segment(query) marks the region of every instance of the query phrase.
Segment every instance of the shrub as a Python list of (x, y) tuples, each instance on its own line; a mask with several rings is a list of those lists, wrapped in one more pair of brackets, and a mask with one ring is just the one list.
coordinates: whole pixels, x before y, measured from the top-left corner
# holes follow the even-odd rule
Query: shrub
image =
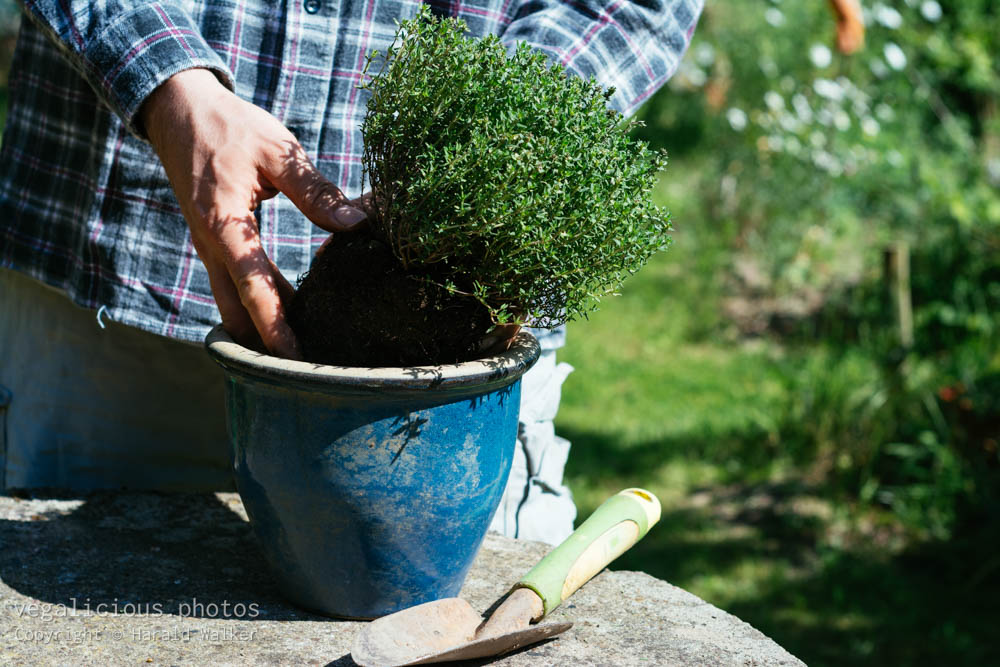
[(362, 86), (372, 93), (363, 123), (364, 167), (372, 198), (371, 232), (388, 245), (405, 270), (435, 282), (453, 294), (470, 295), (487, 308), (494, 323), (525, 323), (549, 327), (590, 312), (599, 298), (615, 291), (626, 277), (670, 242), (668, 213), (651, 203), (651, 192), (667, 158), (628, 137), (633, 124), (606, 106), (612, 91), (603, 91), (595, 82), (568, 75), (561, 66), (548, 66), (545, 55), (521, 44), (510, 55), (497, 37), (467, 39), (463, 21), (436, 18), (425, 8), (414, 20), (404, 21), (386, 54), (372, 53), (365, 69), (379, 72)]
[[(676, 159), (685, 137), (690, 145), (687, 217), (704, 221), (685, 238), (686, 246), (710, 245), (719, 258), (704, 273), (684, 272), (686, 288), (707, 276), (758, 307), (756, 314), (781, 313), (773, 304), (813, 302), (820, 311), (796, 324), (784, 321), (785, 341), (813, 345), (816, 338), (845, 351), (844, 359), (830, 358), (828, 369), (800, 370), (802, 396), (788, 419), (805, 456), (810, 445), (821, 463), (831, 450), (842, 465), (829, 468), (828, 478), (860, 497), (884, 504), (913, 524), (941, 537), (965, 522), (978, 527), (985, 515), (1000, 519), (997, 403), (990, 399), (1000, 368), (1000, 72), (992, 55), (1000, 48), (1000, 14), (991, 0), (862, 3), (869, 11), (865, 50), (849, 58), (830, 52), (831, 20), (825, 3), (746, 3), (729, 0), (710, 4), (699, 25), (697, 40), (670, 85), (640, 111), (650, 124), (643, 132), (652, 140), (670, 141)], [(883, 249), (900, 240), (910, 245), (914, 343), (910, 350), (902, 348), (883, 264)], [(966, 393), (950, 402), (942, 399), (958, 385)]]

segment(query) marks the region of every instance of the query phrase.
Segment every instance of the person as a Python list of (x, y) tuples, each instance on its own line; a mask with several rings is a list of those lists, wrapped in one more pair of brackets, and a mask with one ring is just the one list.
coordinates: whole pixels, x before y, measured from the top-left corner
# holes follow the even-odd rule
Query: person
[(836, 36), (835, 41), (837, 49), (846, 56), (857, 52), (863, 47), (865, 30), (861, 7), (858, 0), (827, 0), (836, 21)]
[[(326, 236), (364, 223), (360, 127), (366, 96), (359, 88), (366, 55), (391, 43), (398, 20), (414, 16), (421, 4), (410, 0), (229, 0), (104, 0), (27, 0), (10, 77), (9, 108), (0, 156), (0, 410), (5, 420), (0, 458), (0, 491), (41, 487), (215, 490), (231, 488), (224, 422), (222, 375), (197, 344), (219, 319), (237, 340), (284, 357), (299, 358), (298, 344), (284, 317), (284, 303)], [(577, 74), (614, 88), (609, 104), (629, 114), (671, 76), (690, 40), (703, 1), (434, 0), (433, 12), (463, 18), (472, 35), (497, 34), (509, 46), (525, 41)], [(573, 504), (561, 476), (570, 444), (554, 436), (552, 422), (568, 367), (554, 361), (565, 331), (542, 332), (543, 358), (525, 380), (519, 443), (510, 483), (493, 527), (509, 535), (558, 542), (572, 530)]]

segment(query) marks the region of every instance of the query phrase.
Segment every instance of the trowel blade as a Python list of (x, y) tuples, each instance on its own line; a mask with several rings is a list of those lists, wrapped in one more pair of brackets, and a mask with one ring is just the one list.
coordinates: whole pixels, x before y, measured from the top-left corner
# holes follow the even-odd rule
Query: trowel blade
[(483, 618), (466, 602), (458, 598), (448, 598), (412, 607), (375, 620), (365, 626), (355, 639), (350, 656), (360, 667), (395, 667), (480, 658), (503, 654), (559, 634), (570, 628), (572, 623), (544, 624), (486, 639), (474, 640), (475, 633)]
[(558, 635), (572, 627), (572, 623), (549, 623), (541, 624), (495, 637), (468, 642), (450, 650), (427, 656), (404, 664), (409, 665), (426, 664), (483, 658), (502, 655)]

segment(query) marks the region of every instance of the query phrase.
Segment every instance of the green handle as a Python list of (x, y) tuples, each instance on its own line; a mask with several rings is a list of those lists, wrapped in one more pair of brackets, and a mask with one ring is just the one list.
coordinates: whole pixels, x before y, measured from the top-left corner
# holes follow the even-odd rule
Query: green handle
[(643, 537), (660, 518), (660, 504), (654, 495), (645, 490), (632, 488), (621, 491), (607, 500), (561, 544), (552, 551), (521, 579), (515, 588), (528, 588), (534, 591), (543, 601), (546, 616), (580, 587)]

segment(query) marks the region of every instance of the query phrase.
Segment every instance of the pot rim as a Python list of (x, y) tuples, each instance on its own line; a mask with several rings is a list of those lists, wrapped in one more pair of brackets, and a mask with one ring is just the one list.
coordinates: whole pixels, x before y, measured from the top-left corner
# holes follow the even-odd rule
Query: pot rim
[(540, 354), (539, 344), (533, 335), (523, 330), (516, 335), (507, 351), (479, 359), (453, 364), (424, 366), (371, 368), (335, 366), (285, 359), (261, 353), (236, 343), (219, 323), (208, 333), (205, 340), (205, 346), (210, 356), (228, 372), (251, 377), (278, 384), (291, 384), (314, 390), (408, 393), (463, 388), (480, 388), (489, 390), (509, 385), (522, 376), (537, 360)]

